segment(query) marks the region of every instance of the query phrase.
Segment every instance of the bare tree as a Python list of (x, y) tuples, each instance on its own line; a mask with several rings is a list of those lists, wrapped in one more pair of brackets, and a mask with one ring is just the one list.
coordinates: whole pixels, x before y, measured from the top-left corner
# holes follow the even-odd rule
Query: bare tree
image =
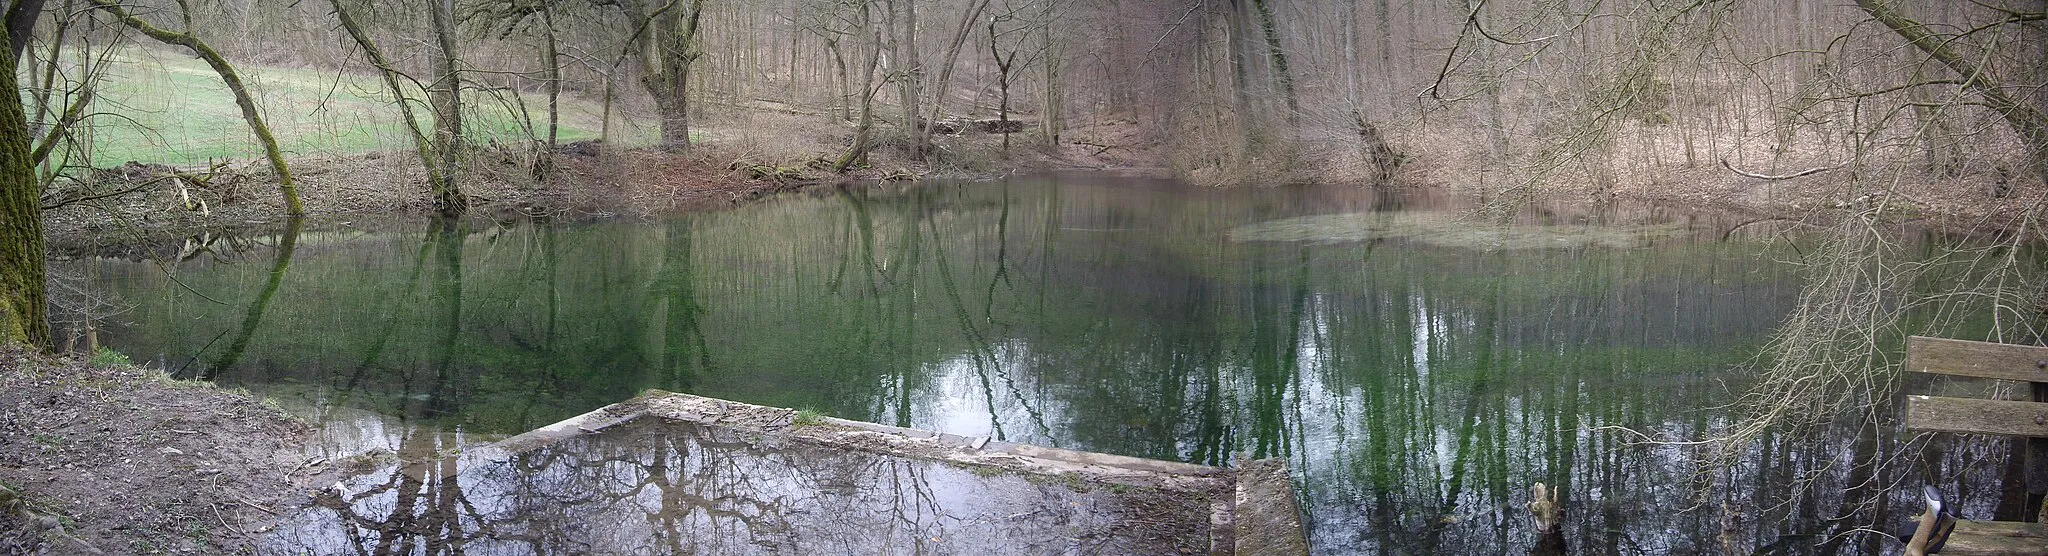
[(454, 82), (442, 83), (447, 97), (432, 105), (436, 118), (436, 132), (433, 139), (420, 127), (405, 85), (418, 82), (392, 64), (365, 29), (340, 0), (328, 0), (335, 16), (344, 30), (365, 54), (373, 66), (377, 68), (400, 114), (400, 120), (409, 133), (415, 152), (427, 173), (430, 191), (436, 201), (437, 209), (446, 214), (459, 214), (467, 210), (468, 201), (455, 177), (455, 155), (449, 151), (460, 138), (459, 114), (441, 114), (442, 109), (460, 110), (453, 89), (460, 85), (450, 55), (442, 65), (443, 78)]
[(706, 0), (676, 0), (654, 7), (651, 1), (622, 1), (619, 5), (636, 27), (633, 33), (634, 53), (640, 61), (642, 86), (655, 98), (661, 125), (660, 148), (686, 152), (691, 146), (691, 76), (695, 65), (704, 53), (701, 47), (700, 30)]
[(178, 3), (186, 31), (174, 32), (158, 27), (132, 14), (112, 0), (92, 0), (94, 5), (117, 18), (121, 23), (163, 43), (187, 48), (207, 63), (218, 75), (230, 91), (245, 121), (265, 152), (266, 158), (278, 180), (278, 187), (287, 215), (296, 216), (305, 214), (292, 175), (276, 140), (240, 76), (221, 54), (192, 32), (192, 15), (189, 5), (182, 0)]

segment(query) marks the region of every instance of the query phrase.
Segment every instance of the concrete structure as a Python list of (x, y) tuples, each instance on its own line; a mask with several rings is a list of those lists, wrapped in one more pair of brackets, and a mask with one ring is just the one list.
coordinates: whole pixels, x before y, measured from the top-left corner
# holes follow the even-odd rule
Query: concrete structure
[(443, 460), (395, 465), (330, 486), (319, 506), (291, 517), (266, 540), (274, 553), (379, 551), (380, 546), (461, 545), (468, 553), (929, 554), (1307, 554), (1293, 490), (1281, 461), (1243, 463), (1244, 471), (1027, 445), (802, 414), (796, 411), (651, 390), (640, 396)]

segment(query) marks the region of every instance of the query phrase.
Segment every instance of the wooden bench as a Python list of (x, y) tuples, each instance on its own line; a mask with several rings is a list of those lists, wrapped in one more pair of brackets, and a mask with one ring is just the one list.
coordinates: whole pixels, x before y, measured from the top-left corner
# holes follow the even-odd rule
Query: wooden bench
[[(1914, 336), (1908, 339), (1905, 370), (1911, 372), (2017, 381), (2023, 383), (2020, 393), (2033, 401), (2018, 401), (1907, 395), (1905, 423), (1908, 430), (2023, 437), (2028, 440), (2023, 453), (2029, 510), (2038, 517), (2048, 485), (2048, 347), (2013, 345)], [(1959, 521), (1941, 555), (2048, 555), (2048, 524), (2027, 522)]]

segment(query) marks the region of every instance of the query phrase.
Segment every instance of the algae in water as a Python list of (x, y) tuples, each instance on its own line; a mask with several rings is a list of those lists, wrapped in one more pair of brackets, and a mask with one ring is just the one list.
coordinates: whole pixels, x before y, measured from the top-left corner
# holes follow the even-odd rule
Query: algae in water
[(1596, 225), (1588, 224), (1498, 224), (1468, 220), (1448, 212), (1364, 212), (1305, 216), (1256, 223), (1237, 227), (1229, 232), (1229, 240), (1237, 242), (1293, 242), (1338, 243), (1394, 239), (1404, 239), (1441, 247), (1495, 250), (1512, 250), (1591, 247), (1624, 249), (1645, 246), (1652, 240), (1678, 235), (1684, 227), (1673, 224)]

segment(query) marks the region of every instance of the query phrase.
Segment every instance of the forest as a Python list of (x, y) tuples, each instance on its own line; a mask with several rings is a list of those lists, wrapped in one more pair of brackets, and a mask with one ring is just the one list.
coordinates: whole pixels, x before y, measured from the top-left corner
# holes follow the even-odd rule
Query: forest
[[(180, 162), (175, 181), (207, 184), (234, 159), (264, 162), (235, 168), (275, 187), (283, 216), (304, 213), (291, 158), (384, 151), (403, 154), (435, 211), (458, 215), (470, 206), (464, 187), (491, 156), (529, 167), (531, 188), (551, 182), (564, 132), (680, 153), (708, 141), (761, 177), (797, 177), (808, 169), (844, 173), (878, 150), (930, 168), (995, 169), (1018, 150), (1142, 151), (1183, 180), (1217, 186), (1315, 182), (1437, 185), (1523, 196), (1562, 189), (1594, 198), (1623, 194), (1773, 198), (1784, 188), (1815, 192), (1837, 203), (1891, 193), (1929, 211), (1997, 203), (2042, 181), (2048, 124), (2041, 107), (2043, 41), (2038, 5), (1862, 2), (1851, 8), (1816, 2), (1287, 2), (914, 2), (582, 2), (129, 4), (14, 2), (6, 12), (23, 115), (6, 126), (11, 151), (7, 192), (5, 338), (47, 346), (39, 282), (42, 210), (117, 196), (93, 169), (120, 165), (102, 154), (114, 150), (142, 163)], [(191, 105), (126, 103), (127, 97), (194, 96), (214, 85), (192, 77), (136, 91), (135, 57), (145, 50), (199, 58), (229, 94), (246, 129), (203, 138), (151, 126)], [(347, 92), (396, 110), (347, 113), (333, 106)], [(563, 120), (568, 99), (599, 104), (594, 124)], [(1913, 182), (1969, 183), (1981, 196), (1921, 192)], [(1001, 150), (952, 139), (971, 128), (998, 132)], [(325, 79), (326, 92), (278, 94), (290, 79)], [(198, 141), (220, 142), (203, 157), (163, 157)], [(303, 71), (247, 81), (236, 67)], [(292, 121), (283, 141), (266, 119)]]
[[(1223, 467), (1238, 452), (1288, 459), (1300, 474), (1313, 553), (1492, 551), (1518, 545), (1463, 521), (1430, 522), (1401, 512), (1425, 506), (1447, 519), (1521, 494), (1534, 479), (1647, 492), (1666, 480), (1717, 514), (1631, 519), (1590, 507), (1566, 526), (1585, 549), (1622, 554), (1637, 530), (1688, 530), (1648, 549), (1766, 552), (1795, 538), (1823, 552), (1884, 553), (1875, 531), (1919, 499), (1897, 485), (1960, 481), (1967, 501), (2006, 520), (2040, 517), (2042, 489), (2018, 477), (2026, 444), (1895, 435), (1899, 396), (1927, 385), (1900, 377), (1908, 335), (2041, 345), (2047, 324), (2048, 2), (1653, 0), (14, 0), (7, 4), (0, 81), (22, 101), (0, 104), (0, 344), (29, 352), (95, 354), (105, 343), (172, 374), (382, 414), (423, 430), (514, 434), (655, 388), (801, 407), (904, 427), (987, 426), (986, 436)], [(1447, 446), (1448, 467), (1381, 445), (1384, 433), (1415, 446)], [(1653, 383), (1675, 383), (1697, 413), (1657, 408)], [(961, 418), (945, 398), (979, 399), (984, 413)], [(1361, 506), (1401, 514), (1362, 524)], [(1631, 478), (1633, 456), (1664, 461)], [(755, 345), (756, 334), (818, 343)]]

